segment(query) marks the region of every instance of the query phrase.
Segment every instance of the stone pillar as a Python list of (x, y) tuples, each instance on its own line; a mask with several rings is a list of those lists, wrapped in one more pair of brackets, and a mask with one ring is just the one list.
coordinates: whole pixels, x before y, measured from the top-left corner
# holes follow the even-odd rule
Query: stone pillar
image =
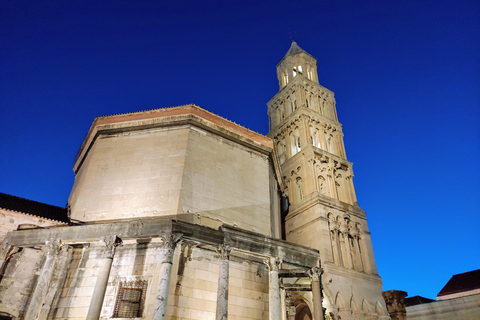
[(388, 311), (392, 320), (406, 320), (407, 318), (406, 308), (404, 299), (408, 292), (397, 290), (390, 290), (388, 291), (384, 291), (382, 294), (384, 298), (386, 305)]
[(296, 312), (296, 308), (294, 304), (293, 298), (290, 292), (287, 293), (287, 298), (285, 299), (287, 320), (295, 320)]
[(176, 245), (182, 236), (178, 234), (170, 234), (162, 237), (162, 245), (161, 249), (162, 251), (160, 273), (159, 278), (159, 282), (157, 294), (156, 301), (153, 313), (153, 320), (164, 320), (166, 316), (167, 307), (169, 292), (172, 265), (174, 252)]
[(43, 267), (38, 279), (34, 290), (32, 294), (28, 308), (25, 315), (25, 320), (32, 320), (37, 319), (39, 313), (44, 302), (44, 299), (47, 293), (48, 287), (52, 276), (56, 258), (61, 244), (59, 240), (48, 240), (45, 245), (42, 249), (46, 254), (46, 259), (43, 265)]
[(281, 313), (280, 300), (279, 279), (278, 274), (279, 266), (281, 262), (278, 258), (271, 257), (263, 261), (268, 266), (269, 272), (269, 320), (281, 320)]
[(106, 244), (106, 249), (104, 253), (104, 257), (101, 262), (99, 268), (97, 280), (95, 285), (86, 319), (89, 320), (98, 320), (100, 317), (102, 307), (105, 293), (107, 286), (112, 264), (115, 253), (116, 247), (122, 243), (121, 239), (116, 236), (108, 236), (101, 239)]
[(324, 316), (322, 303), (321, 282), (321, 276), (323, 272), (322, 268), (315, 267), (307, 271), (311, 281), (313, 300), (313, 320), (324, 320)]
[(228, 300), (229, 278), (229, 255), (231, 251), (231, 247), (223, 245), (217, 250), (220, 255), (220, 260), (218, 280), (217, 298), (216, 313), (216, 320), (224, 320), (228, 319)]

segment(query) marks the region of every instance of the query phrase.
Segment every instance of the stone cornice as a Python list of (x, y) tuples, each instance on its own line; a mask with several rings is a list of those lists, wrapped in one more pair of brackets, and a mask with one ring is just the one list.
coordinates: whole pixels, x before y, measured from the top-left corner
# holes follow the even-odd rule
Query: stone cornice
[(291, 243), (278, 239), (226, 225), (222, 225), (218, 230), (203, 226), (175, 220), (151, 218), (125, 222), (97, 223), (66, 227), (16, 231), (9, 232), (2, 244), (10, 246), (23, 246), (32, 247), (44, 245), (46, 240), (57, 240), (67, 245), (97, 242), (106, 237), (117, 237), (126, 240), (163, 238), (167, 235), (178, 234), (182, 240), (191, 241), (204, 245), (214, 247), (225, 245), (232, 249), (232, 253), (239, 252), (261, 258), (276, 257), (289, 264), (310, 268), (317, 266), (319, 257), (318, 250)]

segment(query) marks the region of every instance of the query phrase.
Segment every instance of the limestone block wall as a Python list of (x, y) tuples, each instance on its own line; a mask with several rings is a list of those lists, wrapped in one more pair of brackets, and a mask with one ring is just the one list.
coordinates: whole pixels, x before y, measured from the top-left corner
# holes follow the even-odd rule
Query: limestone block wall
[(189, 134), (187, 151), (182, 181), (181, 199), (179, 209), (184, 213), (194, 213), (198, 223), (216, 228), (222, 224), (228, 224), (267, 235), (271, 233), (269, 170), (268, 156), (254, 151), (229, 140), (197, 128), (192, 127)]
[(24, 224), (28, 224), (37, 226), (42, 227), (47, 227), (59, 225), (67, 225), (64, 223), (60, 222), (35, 216), (31, 215), (4, 209), (0, 208), (0, 243), (9, 231), (17, 230), (18, 226)]
[(30, 296), (35, 287), (36, 280), (38, 277), (42, 267), (44, 259), (44, 253), (40, 250), (24, 248), (22, 250), (12, 255), (2, 280), (0, 287), (0, 311), (8, 313), (16, 318), (22, 319), (29, 301)]
[(176, 219), (184, 219), (190, 222), (215, 227), (225, 223), (268, 235), (271, 233), (269, 170), (268, 156), (213, 133), (191, 125), (176, 126), (125, 132), (108, 135), (100, 135), (93, 144), (78, 172), (69, 200), (72, 220), (91, 221), (177, 215)]
[[(174, 256), (167, 312), (167, 320), (204, 320), (215, 319), (218, 280), (219, 258), (215, 252), (183, 245), (178, 245)], [(161, 249), (152, 244), (125, 244), (118, 248), (114, 259), (102, 310), (101, 319), (108, 319), (112, 318), (119, 287), (121, 281), (147, 280), (146, 297), (144, 307), (143, 319), (152, 319), (159, 280), (160, 263), (159, 258), (161, 254), (157, 251)], [(265, 319), (268, 314), (268, 276), (264, 264), (236, 260), (230, 260), (229, 319), (238, 320)], [(94, 246), (87, 248), (75, 248), (69, 270), (53, 319), (85, 319), (98, 272), (99, 264), (103, 256), (104, 246)]]
[(117, 219), (132, 218), (146, 216), (163, 216), (176, 214), (178, 210), (178, 200), (179, 196), (189, 130), (186, 126), (127, 132), (111, 135), (100, 135), (93, 145), (77, 174), (69, 200), (72, 219), (84, 221)]

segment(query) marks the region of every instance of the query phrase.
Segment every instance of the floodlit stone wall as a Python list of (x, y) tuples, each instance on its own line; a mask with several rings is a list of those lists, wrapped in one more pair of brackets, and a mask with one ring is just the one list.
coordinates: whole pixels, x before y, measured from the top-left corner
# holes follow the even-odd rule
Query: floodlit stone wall
[[(184, 245), (179, 245), (175, 252), (172, 270), (167, 311), (167, 320), (204, 320), (215, 319), (215, 312), (216, 308), (219, 264), (218, 253)], [(102, 319), (112, 318), (121, 281), (147, 280), (147, 284), (143, 315), (143, 319), (152, 319), (158, 287), (161, 262), (158, 258), (162, 255), (157, 251), (162, 249), (152, 244), (126, 244), (117, 248), (110, 275), (101, 315)], [(104, 246), (94, 246), (75, 249), (70, 264), (69, 269), (61, 295), (55, 312), (54, 319), (80, 320), (86, 317), (104, 250)], [(268, 314), (268, 276), (265, 265), (256, 262), (242, 261), (234, 258), (230, 262), (229, 293), (229, 319), (236, 320), (264, 319)]]
[(79, 169), (69, 201), (72, 220), (93, 221), (162, 216), (174, 216), (178, 219), (215, 228), (225, 223), (267, 235), (271, 234), (269, 167), (268, 154), (258, 152), (236, 142), (206, 130), (190, 125), (139, 130), (98, 136)]

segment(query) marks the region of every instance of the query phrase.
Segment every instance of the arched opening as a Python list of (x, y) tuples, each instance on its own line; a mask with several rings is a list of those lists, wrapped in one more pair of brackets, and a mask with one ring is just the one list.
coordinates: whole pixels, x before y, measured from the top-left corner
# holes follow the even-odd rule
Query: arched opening
[(296, 300), (294, 304), (296, 309), (295, 320), (311, 320), (313, 319), (311, 311), (308, 305), (302, 300)]

